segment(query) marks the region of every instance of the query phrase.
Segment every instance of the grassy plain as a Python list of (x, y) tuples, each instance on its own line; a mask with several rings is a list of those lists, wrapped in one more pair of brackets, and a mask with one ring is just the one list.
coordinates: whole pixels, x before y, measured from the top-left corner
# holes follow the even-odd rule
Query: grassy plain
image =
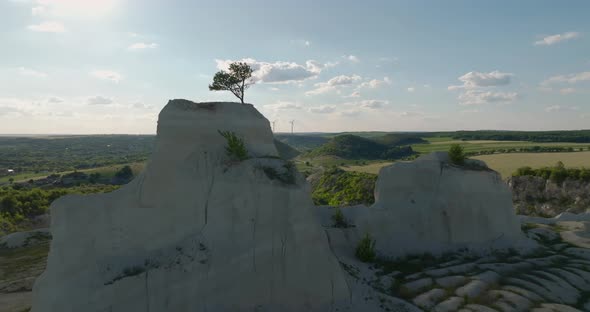
[(473, 158), (485, 161), (489, 167), (499, 172), (503, 178), (509, 177), (517, 168), (525, 166), (536, 168), (555, 165), (558, 161), (562, 161), (566, 167), (583, 167), (590, 168), (590, 152), (573, 152), (569, 153), (517, 153), (501, 154), (474, 156)]
[(543, 147), (561, 147), (566, 148), (571, 147), (577, 150), (579, 149), (590, 150), (590, 144), (586, 143), (569, 143), (555, 142), (545, 143), (521, 141), (492, 141), (476, 140), (470, 141), (454, 140), (449, 137), (426, 137), (425, 140), (429, 141), (429, 144), (415, 144), (411, 146), (416, 152), (423, 153), (428, 153), (438, 151), (448, 151), (452, 144), (459, 144), (464, 148), (465, 152), (473, 152), (493, 150), (517, 148), (538, 146)]

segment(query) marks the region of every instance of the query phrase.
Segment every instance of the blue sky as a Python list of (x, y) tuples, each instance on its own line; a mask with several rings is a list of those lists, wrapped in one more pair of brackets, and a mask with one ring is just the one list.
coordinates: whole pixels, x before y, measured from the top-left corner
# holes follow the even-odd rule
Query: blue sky
[(255, 68), (256, 84), (246, 92), (246, 101), (252, 103), (271, 120), (276, 120), (277, 131), (288, 131), (290, 120), (296, 120), (295, 131), (419, 131), (477, 129), (541, 130), (590, 128), (590, 1), (470, 1), (385, 1), (262, 1), (94, 0), (0, 0), (0, 133), (155, 133), (158, 112), (170, 98), (185, 98), (197, 101), (237, 100), (228, 92), (210, 92), (207, 87), (215, 73), (232, 61), (245, 60)]

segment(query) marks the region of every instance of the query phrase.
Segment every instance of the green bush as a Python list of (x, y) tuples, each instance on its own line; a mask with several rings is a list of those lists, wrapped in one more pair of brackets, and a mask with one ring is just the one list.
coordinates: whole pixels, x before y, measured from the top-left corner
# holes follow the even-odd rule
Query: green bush
[(516, 170), (511, 176), (535, 176), (540, 177), (544, 179), (548, 179), (556, 183), (561, 183), (567, 179), (587, 181), (590, 181), (590, 168), (566, 168), (562, 162), (558, 162), (555, 166), (551, 167), (544, 167), (536, 169), (533, 169), (529, 167), (521, 167)]
[(262, 169), (268, 178), (272, 180), (278, 180), (285, 184), (292, 185), (296, 183), (296, 176), (295, 167), (294, 163), (290, 161), (286, 161), (283, 166), (285, 171), (283, 173), (279, 173), (275, 168), (267, 166), (263, 166)]
[(312, 183), (312, 199), (316, 205), (347, 206), (361, 204), (370, 205), (374, 203), (374, 189), (377, 175), (366, 173), (347, 171), (334, 167), (325, 171), (317, 182)]
[(451, 163), (455, 164), (456, 165), (463, 165), (465, 161), (466, 158), (463, 147), (462, 147), (458, 144), (452, 144), (450, 148), (448, 153)]
[(367, 232), (364, 237), (359, 242), (357, 246), (355, 254), (358, 259), (363, 262), (371, 262), (375, 259), (376, 255), (374, 247), (375, 246), (375, 242)]
[(334, 215), (332, 215), (333, 226), (337, 228), (347, 228), (350, 226), (349, 225), (342, 212), (340, 208), (336, 208)]
[(242, 161), (248, 159), (248, 153), (245, 146), (243, 139), (239, 138), (234, 132), (228, 131), (224, 131), (218, 130), (219, 133), (227, 140), (226, 153), (232, 160)]

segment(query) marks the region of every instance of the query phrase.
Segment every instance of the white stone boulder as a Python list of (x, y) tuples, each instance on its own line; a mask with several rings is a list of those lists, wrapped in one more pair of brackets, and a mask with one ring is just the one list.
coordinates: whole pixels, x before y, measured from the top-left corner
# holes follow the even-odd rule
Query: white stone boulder
[[(202, 311), (214, 312), (263, 311), (349, 311), (349, 290), (339, 264), (330, 251), (326, 235), (314, 216), (309, 187), (301, 176), (283, 160), (278, 159), (269, 122), (252, 105), (233, 103), (195, 103), (184, 100), (171, 100), (159, 115), (158, 133), (154, 152), (144, 172), (129, 184), (112, 193), (91, 195), (69, 195), (55, 201), (51, 206), (53, 239), (46, 270), (34, 285), (33, 312), (102, 311)], [(242, 162), (230, 160), (225, 151), (226, 141), (217, 130), (234, 132), (243, 139), (251, 158)]]
[(381, 169), (375, 188), (375, 204), (367, 209), (367, 213), (354, 221), (360, 234), (369, 233), (376, 241), (376, 251), (388, 256), (399, 256), (407, 254), (428, 252), (434, 254), (462, 248), (477, 249), (488, 249), (513, 247), (525, 240), (513, 208), (510, 191), (497, 172), (488, 169), (485, 163), (468, 160), (464, 166), (451, 165), (447, 152), (438, 152), (423, 156), (411, 162), (397, 162)]

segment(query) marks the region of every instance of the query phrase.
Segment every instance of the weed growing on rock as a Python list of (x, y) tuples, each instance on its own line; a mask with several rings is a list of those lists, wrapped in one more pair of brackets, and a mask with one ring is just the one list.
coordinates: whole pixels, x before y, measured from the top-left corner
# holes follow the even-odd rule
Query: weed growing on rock
[(248, 153), (243, 140), (239, 137), (233, 132), (229, 131), (224, 131), (218, 130), (219, 133), (227, 140), (226, 153), (232, 160), (242, 161), (248, 159)]
[(367, 232), (364, 237), (359, 242), (357, 246), (355, 254), (358, 259), (363, 262), (371, 262), (375, 259), (376, 255), (375, 250), (375, 241)]
[(268, 178), (272, 180), (278, 180), (285, 184), (289, 185), (293, 185), (296, 183), (295, 168), (294, 164), (288, 160), (283, 166), (284, 170), (281, 174), (275, 168), (268, 166), (264, 166), (261, 168)]
[(336, 208), (335, 211), (334, 215), (331, 216), (333, 222), (333, 226), (337, 228), (346, 228), (350, 227), (350, 225), (345, 218), (340, 208)]

